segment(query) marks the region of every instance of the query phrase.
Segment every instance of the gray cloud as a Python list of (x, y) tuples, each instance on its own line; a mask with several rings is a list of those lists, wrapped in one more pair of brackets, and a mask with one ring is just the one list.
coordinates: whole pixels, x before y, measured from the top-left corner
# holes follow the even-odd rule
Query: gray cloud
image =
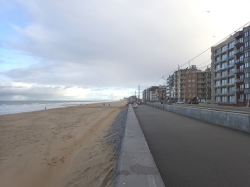
[[(211, 24), (208, 20), (205, 9), (202, 14), (194, 1), (177, 0), (173, 1), (136, 1), (130, 0), (126, 1), (110, 0), (106, 1), (96, 0), (88, 0), (84, 1), (78, 0), (71, 1), (65, 0), (60, 1), (56, 0), (47, 1), (37, 0), (32, 1), (18, 0), (19, 6), (23, 8), (30, 19), (26, 24), (12, 26), (18, 34), (7, 41), (0, 41), (1, 45), (7, 45), (17, 51), (36, 59), (37, 63), (23, 68), (15, 68), (8, 71), (2, 72), (2, 76), (17, 82), (40, 85), (41, 89), (37, 87), (32, 88), (26, 93), (19, 91), (22, 95), (38, 96), (42, 88), (46, 88), (49, 96), (59, 95), (62, 90), (47, 86), (50, 85), (67, 88), (74, 87), (92, 88), (93, 91), (116, 87), (121, 90), (125, 88), (137, 88), (138, 84), (144, 85), (161, 84), (162, 81), (155, 83), (160, 77), (177, 68), (179, 64), (183, 64), (201, 52), (215, 43), (212, 34)], [(191, 63), (198, 64), (210, 59), (210, 51)]]

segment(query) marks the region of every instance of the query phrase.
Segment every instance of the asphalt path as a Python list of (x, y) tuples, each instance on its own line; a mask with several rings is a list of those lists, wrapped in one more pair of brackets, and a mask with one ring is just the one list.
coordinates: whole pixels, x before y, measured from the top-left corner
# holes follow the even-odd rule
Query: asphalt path
[(250, 187), (250, 134), (200, 121), (195, 119), (183, 116), (145, 105), (139, 105), (138, 108), (134, 109), (139, 122), (149, 147), (166, 187)]

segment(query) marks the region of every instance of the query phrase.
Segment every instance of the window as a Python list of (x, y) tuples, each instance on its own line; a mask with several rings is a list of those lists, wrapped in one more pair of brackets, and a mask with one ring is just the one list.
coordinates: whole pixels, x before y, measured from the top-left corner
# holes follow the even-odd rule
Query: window
[(225, 64), (224, 62), (222, 65), (222, 68), (226, 68), (227, 66), (226, 62)]
[(215, 54), (219, 54), (219, 49), (217, 49), (216, 51), (215, 49)]
[(250, 88), (250, 83), (245, 83), (245, 88)]
[(222, 76), (226, 76), (227, 74), (226, 70), (225, 72), (224, 70), (222, 73)]
[(215, 60), (215, 62), (219, 62), (220, 61), (220, 57), (216, 57)]
[(250, 67), (250, 62), (246, 62), (248, 63), (245, 63), (245, 68)]
[(220, 70), (220, 65), (217, 65), (216, 68), (216, 70)]
[(228, 55), (229, 57), (234, 56), (234, 51), (230, 51)]
[(230, 93), (234, 93), (234, 87), (229, 87), (229, 89), (228, 89)]
[(245, 58), (250, 56), (250, 51), (248, 51), (244, 53)]
[(222, 85), (226, 85), (227, 83), (226, 79), (223, 79), (221, 82)]
[(246, 94), (246, 99), (250, 99), (250, 94)]
[(234, 41), (230, 42), (228, 45), (228, 49), (230, 49), (234, 47)]
[(220, 81), (216, 81), (216, 86), (220, 86)]
[(244, 47), (247, 48), (249, 45), (250, 47), (250, 41), (248, 41), (244, 43)]
[(234, 84), (234, 78), (230, 78), (228, 81), (229, 84)]
[(244, 37), (246, 37), (250, 36), (250, 31), (246, 31), (245, 33), (244, 31)]
[(222, 47), (221, 50), (223, 52), (225, 52), (227, 50), (227, 46), (226, 45)]
[(227, 56), (227, 54), (223, 54), (222, 56), (222, 60), (226, 60)]
[(230, 75), (234, 74), (234, 69), (230, 69), (228, 73)]
[(248, 72), (249, 73), (245, 73), (245, 78), (246, 78), (250, 77), (250, 73)]
[(227, 98), (228, 97), (224, 96), (220, 99), (222, 99), (222, 102), (227, 102)]
[(195, 79), (192, 79), (192, 82), (195, 82)]
[(230, 96), (229, 98), (229, 102), (232, 103), (234, 103), (235, 99), (235, 96)]
[(216, 98), (216, 102), (220, 102), (220, 97), (216, 97), (215, 100)]
[(188, 82), (191, 82), (191, 79), (188, 79)]
[(227, 89), (226, 88), (222, 88), (222, 94), (226, 94), (227, 93)]
[(235, 63), (235, 61), (234, 60), (230, 60), (228, 63), (229, 66), (233, 66)]
[(244, 94), (240, 94), (239, 99), (244, 99)]

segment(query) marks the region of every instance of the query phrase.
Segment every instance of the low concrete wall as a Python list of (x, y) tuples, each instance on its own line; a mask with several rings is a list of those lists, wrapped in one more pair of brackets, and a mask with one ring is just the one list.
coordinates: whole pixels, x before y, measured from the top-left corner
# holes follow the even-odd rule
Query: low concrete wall
[(143, 133), (133, 109), (131, 105), (129, 105), (124, 138), (122, 144), (121, 151), (118, 163), (117, 169), (117, 173), (115, 179), (114, 186), (117, 187), (164, 187), (164, 184), (155, 163), (151, 153), (149, 149)]
[(180, 106), (167, 105), (163, 104), (153, 103), (147, 103), (147, 105), (162, 109), (179, 114), (190, 117), (198, 119), (212, 123), (240, 130), (248, 132), (250, 132), (250, 115), (246, 114), (233, 113), (229, 112), (217, 111), (202, 109), (192, 108)]

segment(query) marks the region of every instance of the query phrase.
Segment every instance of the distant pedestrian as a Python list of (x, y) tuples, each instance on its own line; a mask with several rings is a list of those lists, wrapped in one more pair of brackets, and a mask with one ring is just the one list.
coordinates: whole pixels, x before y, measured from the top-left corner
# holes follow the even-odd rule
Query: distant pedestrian
[(46, 106), (45, 109), (46, 111)]
[(109, 106), (110, 108), (110, 103)]

